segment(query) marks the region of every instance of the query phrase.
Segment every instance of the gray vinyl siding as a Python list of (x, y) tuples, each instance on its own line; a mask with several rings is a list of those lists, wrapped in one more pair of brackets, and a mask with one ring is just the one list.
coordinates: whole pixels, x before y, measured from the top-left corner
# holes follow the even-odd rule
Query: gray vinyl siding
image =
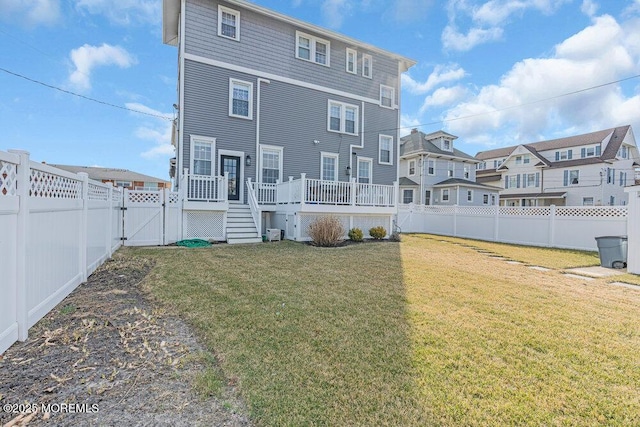
[[(191, 54), (293, 79), (311, 82), (318, 85), (379, 100), (380, 83), (395, 88), (395, 104), (398, 104), (399, 77), (398, 61), (390, 57), (337, 41), (320, 34), (315, 34), (303, 28), (223, 2), (204, 0), (188, 0), (186, 7), (185, 51)], [(296, 30), (330, 41), (330, 67), (295, 58)], [(217, 35), (218, 3), (240, 12), (240, 41), (231, 40)], [(346, 72), (346, 47), (355, 49), (358, 54), (357, 75)], [(363, 54), (371, 54), (373, 65), (373, 79), (362, 77), (362, 62)]]
[[(320, 164), (321, 152), (339, 153), (338, 180), (347, 181), (346, 168), (352, 156), (352, 177), (356, 176), (356, 159), (351, 154), (350, 145), (361, 145), (362, 128), (356, 136), (327, 131), (328, 101), (333, 100), (359, 106), (359, 129), (364, 115), (364, 148), (352, 149), (359, 156), (372, 158), (372, 181), (376, 184), (392, 184), (397, 178), (397, 145), (396, 130), (399, 111), (382, 108), (374, 104), (358, 101), (299, 86), (273, 80), (261, 85), (260, 144), (283, 147), (283, 180), (292, 175), (296, 179), (305, 172), (308, 178), (320, 178)], [(216, 149), (243, 151), (254, 159), (252, 166), (245, 168), (245, 177), (257, 178), (256, 167), (257, 79), (253, 76), (187, 60), (185, 64), (185, 93), (183, 159), (185, 168), (190, 166), (190, 134), (216, 138)], [(229, 117), (229, 77), (254, 83), (253, 110), (253, 120)], [(380, 132), (394, 137), (393, 165), (378, 165), (378, 139)], [(314, 140), (321, 141), (315, 145)]]

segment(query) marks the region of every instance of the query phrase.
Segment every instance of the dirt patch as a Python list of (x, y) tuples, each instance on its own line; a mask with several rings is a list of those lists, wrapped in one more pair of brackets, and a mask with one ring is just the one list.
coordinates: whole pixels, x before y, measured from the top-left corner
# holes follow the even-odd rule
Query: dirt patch
[(215, 396), (203, 396), (196, 392), (195, 384), (217, 369), (214, 357), (206, 352), (189, 329), (180, 319), (159, 309), (145, 296), (140, 284), (152, 267), (149, 261), (137, 258), (132, 260), (116, 255), (30, 330), (28, 341), (16, 343), (0, 357), (0, 424), (73, 426), (86, 425), (250, 426), (245, 407), (233, 384), (228, 384), (220, 377), (220, 392)]

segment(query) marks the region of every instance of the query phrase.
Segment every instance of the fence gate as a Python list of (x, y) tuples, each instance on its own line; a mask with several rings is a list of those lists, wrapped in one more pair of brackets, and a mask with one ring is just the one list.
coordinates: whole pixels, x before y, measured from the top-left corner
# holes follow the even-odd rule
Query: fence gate
[(164, 223), (163, 213), (164, 195), (163, 191), (130, 190), (126, 189), (124, 193), (123, 207), (124, 211), (123, 220), (123, 242), (125, 246), (146, 246), (163, 245)]

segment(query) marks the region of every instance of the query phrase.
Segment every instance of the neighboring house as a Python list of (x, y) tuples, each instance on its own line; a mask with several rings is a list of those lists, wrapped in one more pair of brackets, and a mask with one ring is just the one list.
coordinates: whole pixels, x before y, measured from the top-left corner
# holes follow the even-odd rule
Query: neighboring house
[(631, 126), (622, 126), (581, 135), (491, 150), (478, 153), (476, 157), (480, 162), (476, 173), (479, 182), (500, 187), (500, 204), (506, 206), (543, 206), (556, 205), (560, 206), (599, 205), (626, 205), (629, 197), (624, 190), (625, 186), (634, 185), (639, 156), (638, 150)]
[(476, 182), (476, 165), (480, 162), (473, 157), (455, 148), (454, 143), (457, 137), (442, 131), (426, 134), (414, 128), (409, 135), (400, 138), (400, 203), (407, 204), (476, 206), (493, 205), (497, 204), (499, 188), (494, 187)]
[(171, 183), (164, 180), (125, 169), (79, 166), (51, 164), (49, 165), (72, 173), (84, 172), (88, 174), (89, 178), (93, 180), (105, 183), (111, 183), (116, 186), (136, 190), (156, 190), (171, 187)]
[(416, 63), (412, 60), (342, 35), (270, 10), (247, 1), (181, 0), (163, 0), (163, 42), (178, 47), (178, 118), (174, 132), (176, 185), (185, 195), (183, 228), (185, 236), (225, 240), (230, 242), (255, 241), (270, 227), (284, 229), (286, 238), (307, 240), (306, 228), (317, 216), (331, 213), (339, 216), (346, 228), (382, 225), (389, 231), (396, 211), (399, 111), (401, 74)]

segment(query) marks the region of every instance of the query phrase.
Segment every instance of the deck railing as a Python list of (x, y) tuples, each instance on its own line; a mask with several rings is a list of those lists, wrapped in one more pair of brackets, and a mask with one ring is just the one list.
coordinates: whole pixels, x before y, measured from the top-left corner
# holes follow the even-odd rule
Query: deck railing
[[(299, 180), (291, 178), (287, 181), (275, 184), (267, 184), (255, 183), (256, 192), (260, 204), (311, 204), (365, 206), (392, 207), (396, 205), (396, 186), (375, 184), (357, 183), (354, 179), (350, 181), (331, 181), (306, 178), (304, 172)], [(260, 185), (270, 185), (264, 192), (260, 194)]]
[(186, 192), (186, 200), (191, 201), (218, 202), (226, 202), (228, 194), (228, 173), (223, 176), (212, 176), (185, 174), (186, 182), (187, 185), (184, 188)]

